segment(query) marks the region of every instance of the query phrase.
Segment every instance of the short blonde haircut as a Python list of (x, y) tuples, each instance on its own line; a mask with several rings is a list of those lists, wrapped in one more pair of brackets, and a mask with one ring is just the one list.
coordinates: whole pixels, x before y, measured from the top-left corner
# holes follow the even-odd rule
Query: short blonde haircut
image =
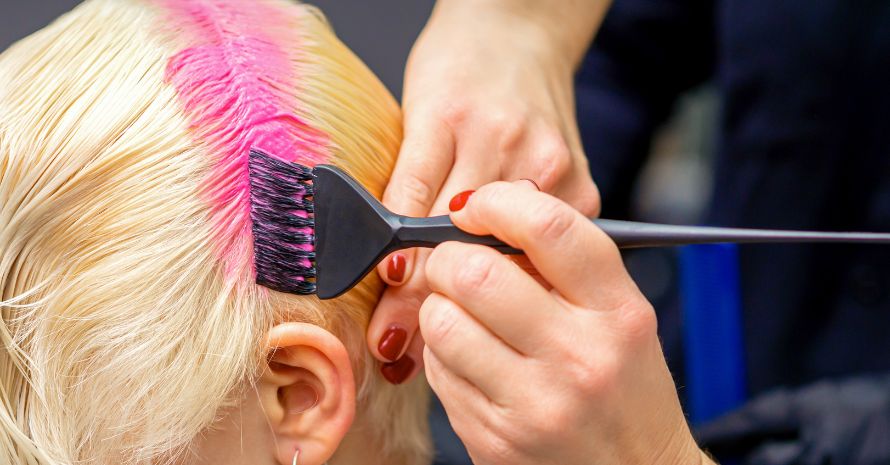
[[(342, 339), (352, 355), (359, 388), (357, 428), (373, 429), (381, 448), (373, 453), (391, 458), (390, 463), (427, 463), (430, 456), (425, 414), (426, 391), (422, 382), (398, 389), (383, 383), (364, 344), (364, 332), (382, 285), (375, 275), (335, 302), (275, 293), (253, 284), (250, 235), (231, 234), (229, 210), (214, 203), (209, 186), (232, 181), (214, 175), (220, 151), (170, 78), (170, 60), (196, 40), (172, 20), (168, 1), (89, 0), (43, 30), (14, 45), (0, 56), (0, 342), (0, 463), (44, 464), (65, 463), (158, 463), (181, 457), (194, 437), (212, 426), (222, 410), (253, 385), (265, 360), (263, 340), (270, 326), (283, 321), (305, 321), (324, 327)], [(288, 110), (298, 123), (326, 136), (322, 149), (328, 162), (344, 167), (376, 195), (383, 191), (401, 140), (399, 107), (379, 81), (335, 36), (316, 9), (279, 0), (251, 3), (276, 9), (300, 40), (284, 48), (297, 81), (270, 84), (299, 104)], [(238, 0), (181, 0), (225, 9)]]

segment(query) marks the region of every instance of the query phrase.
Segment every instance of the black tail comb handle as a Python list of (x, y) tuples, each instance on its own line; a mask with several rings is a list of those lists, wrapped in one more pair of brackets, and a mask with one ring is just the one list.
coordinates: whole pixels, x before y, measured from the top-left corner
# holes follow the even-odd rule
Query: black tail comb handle
[[(337, 167), (322, 164), (313, 169), (299, 164), (280, 160), (256, 150), (251, 150), (249, 160), (251, 215), (253, 226), (256, 283), (278, 291), (296, 294), (317, 294), (320, 299), (334, 298), (348, 291), (363, 278), (390, 252), (411, 247), (433, 247), (445, 241), (456, 241), (486, 245), (508, 254), (523, 253), (491, 236), (471, 235), (455, 227), (448, 216), (425, 218), (406, 217), (390, 212), (354, 179)], [(593, 219), (595, 223), (621, 248), (668, 246), (709, 243), (843, 242), (854, 243), (890, 244), (890, 233), (847, 233), (764, 230), (664, 225), (599, 219)]]
[[(400, 249), (414, 247), (433, 247), (448, 240), (486, 245), (508, 254), (521, 254), (521, 250), (510, 247), (492, 236), (477, 236), (466, 233), (454, 226), (448, 216), (425, 218), (406, 217), (390, 212), (356, 181), (338, 168), (326, 164), (314, 168), (317, 295), (323, 299), (336, 297), (350, 289), (364, 277), (387, 254)], [(599, 219), (593, 220), (620, 248), (653, 247), (708, 243), (844, 242), (857, 243), (890, 244), (890, 234), (872, 233), (840, 233), (789, 231), (666, 225)]]

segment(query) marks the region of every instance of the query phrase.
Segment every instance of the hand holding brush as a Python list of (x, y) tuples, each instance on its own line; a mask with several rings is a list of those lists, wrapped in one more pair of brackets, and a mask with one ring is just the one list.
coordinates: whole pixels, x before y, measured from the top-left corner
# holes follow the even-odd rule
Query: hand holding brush
[[(389, 211), (348, 174), (333, 166), (321, 165), (313, 169), (300, 165), (281, 161), (257, 151), (251, 151), (249, 164), (257, 283), (279, 291), (300, 294), (316, 294), (323, 299), (334, 298), (351, 289), (389, 253), (409, 247), (434, 247), (446, 241), (485, 245), (507, 254), (520, 254), (524, 251), (515, 244), (506, 243), (491, 235), (472, 234), (456, 227), (448, 216), (415, 218), (397, 215)], [(591, 222), (619, 247), (648, 247), (706, 243), (831, 242), (890, 244), (890, 233), (861, 233), (784, 231), (664, 225), (597, 219)], [(426, 292), (414, 301), (407, 299), (389, 300), (405, 307), (395, 308), (388, 306), (386, 314), (376, 313), (369, 329), (369, 343), (376, 356), (389, 361), (382, 368), (383, 375), (391, 382), (398, 384), (407, 380), (419, 370), (416, 362), (423, 345), (420, 335), (416, 335), (417, 308), (427, 296)], [(548, 218), (547, 212), (539, 212), (529, 209), (522, 213), (543, 222)], [(388, 294), (404, 289), (391, 287), (384, 292), (384, 300)], [(400, 321), (410, 321), (412, 325), (391, 323), (400, 316)], [(571, 248), (578, 245), (566, 243), (559, 245)], [(560, 226), (544, 224), (545, 229)], [(539, 240), (548, 240), (545, 234)]]

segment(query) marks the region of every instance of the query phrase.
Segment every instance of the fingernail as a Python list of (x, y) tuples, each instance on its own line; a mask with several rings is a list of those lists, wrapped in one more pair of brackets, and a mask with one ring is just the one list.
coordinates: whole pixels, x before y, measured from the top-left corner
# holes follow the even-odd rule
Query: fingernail
[(392, 326), (385, 332), (380, 341), (378, 347), (378, 351), (381, 356), (389, 361), (393, 361), (397, 360), (402, 351), (402, 350), (407, 339), (407, 331), (397, 326)]
[(456, 195), (452, 198), (449, 204), (449, 208), (451, 212), (455, 212), (461, 210), (466, 204), (469, 198), (475, 191), (473, 190), (467, 190)]
[(381, 372), (385, 379), (391, 383), (397, 385), (403, 383), (412, 372), (415, 366), (415, 362), (408, 356), (403, 356), (402, 358), (394, 362), (384, 364), (381, 368)]
[(404, 254), (398, 253), (391, 257), (387, 267), (387, 275), (390, 280), (395, 283), (401, 283), (404, 279), (406, 268), (406, 258)]
[(537, 182), (529, 178), (520, 178), (520, 180), (528, 181), (529, 182), (533, 184), (536, 189), (536, 190), (541, 191), (541, 189)]

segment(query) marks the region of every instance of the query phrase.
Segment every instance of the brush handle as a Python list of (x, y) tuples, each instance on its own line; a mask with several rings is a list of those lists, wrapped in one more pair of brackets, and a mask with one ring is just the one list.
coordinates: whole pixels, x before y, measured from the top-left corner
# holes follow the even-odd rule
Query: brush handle
[(832, 232), (817, 232), (697, 226), (682, 226), (600, 219), (591, 220), (606, 233), (620, 248), (653, 247), (713, 243), (857, 243), (890, 244), (890, 233)]
[[(890, 244), (890, 233), (813, 232), (691, 226), (681, 226), (601, 219), (590, 220), (601, 229), (621, 248), (657, 247), (712, 243), (855, 243)], [(447, 215), (428, 218), (399, 217), (400, 226), (396, 228), (394, 246), (393, 250), (412, 247), (433, 247), (447, 241), (457, 241), (467, 243), (486, 245), (506, 254), (522, 254), (521, 250), (509, 246), (492, 236), (478, 236), (467, 233), (455, 227)]]
[(399, 216), (400, 227), (395, 229), (395, 250), (414, 247), (425, 247), (432, 248), (444, 242), (453, 241), (483, 245), (491, 247), (505, 254), (523, 254), (521, 250), (512, 248), (493, 236), (484, 236), (472, 235), (457, 228), (451, 221), (448, 215), (425, 218), (418, 218)]
[[(334, 298), (349, 290), (374, 268), (389, 252), (411, 247), (434, 247), (446, 241), (456, 241), (486, 245), (508, 254), (523, 253), (491, 236), (477, 236), (466, 233), (454, 226), (448, 216), (428, 218), (411, 218), (397, 215), (389, 211), (354, 179), (338, 168), (330, 165), (318, 165), (312, 171), (311, 190), (314, 202), (315, 254), (315, 270), (294, 268), (289, 275), (279, 270), (281, 253), (271, 253), (269, 279), (264, 282), (274, 283), (293, 274), (301, 276), (308, 271), (314, 271), (316, 292), (320, 299)], [(890, 244), (890, 234), (856, 233), (827, 233), (796, 231), (781, 231), (662, 225), (598, 219), (592, 219), (619, 247), (649, 247), (707, 243), (743, 242), (837, 242)], [(282, 205), (280, 199), (288, 197), (279, 193), (281, 180), (303, 179), (306, 167), (283, 165), (270, 158), (255, 157), (251, 154), (251, 195), (269, 194), (262, 190), (254, 191), (254, 183), (263, 188), (267, 181), (272, 180), (268, 202), (270, 209), (283, 212), (268, 222), (254, 221), (254, 230), (274, 229), (286, 241), (290, 239), (293, 224), (303, 224), (307, 218), (294, 218), (291, 212), (303, 205)]]

